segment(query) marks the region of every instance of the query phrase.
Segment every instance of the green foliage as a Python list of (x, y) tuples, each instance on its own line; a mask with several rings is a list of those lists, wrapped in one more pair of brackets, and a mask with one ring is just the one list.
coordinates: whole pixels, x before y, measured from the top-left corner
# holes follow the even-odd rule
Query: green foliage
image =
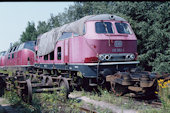
[(22, 33), (20, 41), (21, 40), (23, 42), (34, 40), (36, 40), (37, 36), (37, 33), (34, 22), (28, 22), (28, 24), (25, 31)]
[(4, 97), (8, 98), (9, 102), (10, 103), (14, 105), (14, 104), (18, 104), (21, 100), (17, 95), (15, 91), (10, 91), (12, 92), (6, 92)]
[(21, 44), (21, 42), (19, 41), (17, 41), (13, 43), (12, 47), (15, 47)]
[(71, 99), (64, 101), (61, 100), (60, 96), (61, 95), (56, 92), (52, 93), (54, 94), (44, 94), (46, 93), (39, 95), (42, 105), (42, 108), (43, 112), (47, 112), (54, 113), (63, 112), (67, 113), (65, 112), (71, 112), (78, 113), (80, 112), (78, 108), (76, 107), (78, 107), (82, 104), (80, 103), (78, 103), (77, 100), (73, 100)]
[[(43, 21), (39, 21), (37, 26), (36, 28), (34, 22), (28, 22), (26, 29), (22, 34), (20, 40), (22, 42), (30, 41), (33, 40), (37, 40), (37, 37), (42, 34), (46, 32), (47, 32), (53, 28), (58, 27), (60, 25), (58, 20), (58, 16), (53, 16), (53, 14), (51, 14), (51, 16), (49, 20), (48, 21), (48, 22)], [(18, 42), (15, 43), (18, 44)]]
[(17, 92), (17, 91), (13, 89), (12, 91), (6, 91), (4, 96), (7, 100), (8, 98), (8, 100), (11, 105), (12, 106), (13, 106), (18, 113), (36, 113), (40, 112), (38, 108), (37, 110), (38, 106), (37, 108), (38, 100), (37, 102), (32, 104), (33, 105), (30, 105), (22, 101), (20, 97), (18, 96), (16, 92)]
[[(99, 92), (93, 91), (94, 92), (89, 92), (82, 90), (81, 92), (79, 91), (75, 91), (72, 93), (76, 95), (80, 96), (79, 95), (88, 97), (93, 100), (102, 101), (108, 103), (110, 103), (117, 106), (121, 107), (122, 109), (126, 108), (124, 109), (136, 109), (134, 110), (145, 109), (149, 107), (150, 106), (145, 106), (143, 102), (142, 104), (140, 103), (136, 103), (135, 102), (132, 98), (124, 99), (120, 96), (121, 97), (119, 97), (113, 94), (113, 92), (108, 92), (108, 90), (100, 88), (99, 86), (98, 88)], [(134, 102), (136, 105), (137, 106), (134, 106)]]
[(55, 113), (74, 113), (79, 113), (80, 111), (78, 107), (79, 107), (83, 104), (80, 102), (77, 101), (79, 100), (70, 99), (63, 101), (61, 101), (59, 96), (61, 95), (56, 92), (55, 92), (51, 94), (49, 93), (33, 94), (33, 99), (31, 104), (28, 104), (22, 101), (21, 96), (20, 98), (17, 94), (17, 91), (13, 89), (12, 91), (6, 91), (4, 96), (15, 109), (16, 111), (17, 109), (18, 113), (48, 113), (46, 112)]
[(40, 21), (38, 22), (37, 31), (38, 36), (39, 35), (44, 33), (50, 30), (50, 26), (44, 21)]
[(51, 17), (48, 21), (48, 25), (50, 28), (51, 29), (57, 27), (61, 26), (60, 25), (59, 18), (58, 20), (59, 16), (57, 16), (59, 15), (55, 16), (52, 14), (51, 13)]

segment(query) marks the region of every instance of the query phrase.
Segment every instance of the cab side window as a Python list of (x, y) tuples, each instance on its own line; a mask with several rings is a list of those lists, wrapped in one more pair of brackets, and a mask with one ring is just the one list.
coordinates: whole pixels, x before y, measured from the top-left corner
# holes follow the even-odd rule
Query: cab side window
[(60, 40), (65, 39), (72, 37), (72, 33), (70, 32), (63, 32), (61, 37), (58, 39), (62, 39)]
[(44, 56), (44, 60), (48, 60), (48, 54)]
[(61, 60), (61, 47), (58, 47), (57, 50), (57, 59), (60, 60)]
[(14, 57), (14, 53), (12, 53), (12, 60)]
[(8, 59), (10, 59), (10, 53), (8, 56)]
[(53, 50), (50, 54), (50, 60), (54, 60), (54, 52)]

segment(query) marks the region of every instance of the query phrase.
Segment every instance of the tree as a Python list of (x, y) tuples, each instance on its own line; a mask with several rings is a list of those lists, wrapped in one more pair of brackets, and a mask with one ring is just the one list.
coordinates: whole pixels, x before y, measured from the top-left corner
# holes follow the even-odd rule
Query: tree
[(39, 36), (39, 35), (44, 33), (50, 30), (51, 28), (51, 26), (44, 21), (39, 21), (37, 27), (37, 36)]
[(60, 25), (58, 18), (59, 18), (57, 14), (57, 16), (54, 16), (53, 14), (49, 15), (51, 16), (49, 20), (48, 21), (48, 25), (47, 25), (49, 28), (50, 29), (57, 27), (61, 26)]
[(37, 33), (34, 22), (28, 22), (26, 29), (23, 33), (22, 32), (21, 39), (20, 38), (21, 42), (31, 41), (32, 40), (36, 40), (37, 38)]
[(13, 47), (15, 47), (21, 44), (21, 42), (19, 41), (17, 41), (13, 43), (12, 46)]

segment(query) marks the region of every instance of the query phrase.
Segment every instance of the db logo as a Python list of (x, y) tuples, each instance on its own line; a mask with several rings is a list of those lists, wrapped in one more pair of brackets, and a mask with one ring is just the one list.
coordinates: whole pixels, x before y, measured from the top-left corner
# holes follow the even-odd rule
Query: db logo
[(115, 47), (122, 47), (122, 41), (115, 41), (114, 44)]

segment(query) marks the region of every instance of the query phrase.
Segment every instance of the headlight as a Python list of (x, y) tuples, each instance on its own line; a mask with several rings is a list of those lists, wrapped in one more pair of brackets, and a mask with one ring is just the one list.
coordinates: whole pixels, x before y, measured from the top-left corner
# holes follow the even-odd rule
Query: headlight
[(105, 60), (108, 60), (106, 61), (110, 60), (111, 56), (109, 55), (105, 55)]
[(104, 60), (105, 56), (103, 55), (99, 55), (99, 58), (102, 62)]
[(135, 55), (133, 54), (131, 54), (130, 57), (131, 60), (134, 60), (135, 59)]
[(126, 57), (126, 59), (129, 59), (130, 58), (130, 54), (127, 54)]
[(133, 54), (127, 54), (126, 56), (126, 60), (134, 60), (135, 59), (135, 55)]

